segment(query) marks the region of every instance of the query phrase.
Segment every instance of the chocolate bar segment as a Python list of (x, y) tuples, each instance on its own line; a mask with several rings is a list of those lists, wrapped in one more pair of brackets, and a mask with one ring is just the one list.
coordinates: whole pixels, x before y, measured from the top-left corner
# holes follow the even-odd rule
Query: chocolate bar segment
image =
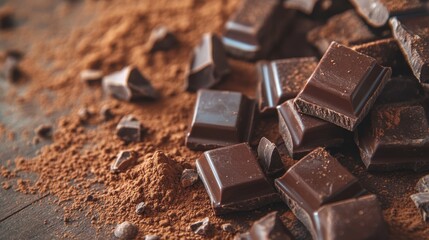
[(256, 109), (256, 103), (242, 94), (237, 92), (209, 90), (201, 90), (197, 92), (197, 97), (192, 119), (186, 138), (186, 146), (191, 149), (196, 150), (206, 150), (249, 141), (253, 130), (254, 120)]
[(199, 45), (194, 48), (193, 58), (191, 62), (186, 84), (186, 91), (196, 91), (199, 89), (211, 88), (218, 83), (230, 72), (230, 68), (227, 60), (225, 51), (221, 41), (215, 34), (209, 33), (205, 33)]
[(370, 109), (391, 75), (391, 69), (378, 65), (375, 59), (357, 52), (340, 44), (333, 42), (319, 63), (316, 69), (299, 95), (295, 99), (294, 104), (300, 112), (317, 117), (335, 124), (348, 130), (353, 131), (366, 115)]
[(204, 152), (202, 156), (197, 160), (196, 164), (198, 173), (203, 183), (210, 198), (213, 209), (216, 215), (239, 211), (251, 210), (279, 200), (279, 196), (273, 187), (265, 177), (259, 165), (257, 160), (250, 147), (247, 143), (243, 143)]
[(286, 10), (281, 5), (281, 1), (275, 0), (267, 0), (263, 1), (257, 0), (243, 0), (237, 11), (231, 17), (226, 24), (223, 38), (223, 42), (228, 53), (235, 57), (248, 60), (252, 60), (265, 57), (272, 49), (282, 36), (287, 26), (294, 14), (294, 10)]
[(404, 15), (426, 11), (425, 10), (424, 0), (361, 0), (351, 0), (351, 2), (355, 7), (358, 13), (371, 25), (375, 27), (381, 27), (385, 25), (390, 17), (401, 15)]
[(375, 40), (378, 36), (371, 31), (371, 30), (360, 17), (356, 14), (354, 10), (348, 10), (348, 11), (341, 13), (330, 18), (325, 25), (315, 28), (307, 33), (307, 40), (314, 45), (318, 49), (321, 54), (325, 53), (325, 52), (333, 40), (334, 41), (347, 46), (350, 46), (367, 42)]
[(277, 107), (279, 120), (279, 131), (284, 141), (290, 156), (294, 158), (301, 157), (310, 152), (318, 147), (325, 147), (340, 146), (344, 141), (347, 131), (333, 124), (315, 117), (303, 114), (298, 112), (295, 107), (292, 100), (288, 100), (288, 101)]
[(294, 239), (289, 231), (283, 224), (281, 220), (278, 215), (278, 212), (271, 212), (257, 221), (255, 221), (249, 231), (245, 233), (237, 235), (234, 239), (237, 240), (290, 240)]
[(379, 106), (372, 110), (368, 119), (358, 128), (357, 135), (355, 139), (360, 151), (361, 158), (368, 170), (379, 171), (389, 171), (399, 169), (410, 169), (416, 171), (423, 171), (429, 169), (429, 127), (426, 110), (423, 105), (416, 103), (411, 104), (403, 103), (401, 104), (391, 104)]
[(413, 76), (399, 76), (390, 79), (387, 83), (382, 92), (377, 99), (375, 105), (388, 104), (406, 102), (417, 102), (421, 101), (425, 98), (425, 94), (424, 90), (422, 86), (417, 79)]
[(316, 227), (313, 216), (313, 213), (319, 209), (322, 205), (359, 196), (366, 191), (360, 185), (357, 179), (334, 158), (322, 148), (318, 148), (303, 158), (286, 172), (282, 177), (275, 180), (275, 186), (280, 193), (283, 200), (297, 217), (307, 228), (313, 236), (317, 240)]
[(333, 203), (322, 206), (315, 214), (315, 221), (317, 224), (317, 231), (318, 239), (323, 240), (341, 240), (346, 239), (350, 240), (373, 239), (388, 239), (389, 237), (386, 223), (384, 221), (380, 206), (376, 196), (372, 194), (369, 195)]
[(289, 99), (296, 97), (296, 96), (305, 84), (307, 80), (311, 75), (317, 65), (317, 59), (314, 57), (309, 57), (307, 58), (295, 58), (273, 61), (269, 62), (265, 61), (258, 62), (257, 67), (259, 84), (257, 91), (259, 110), (262, 113), (267, 113), (274, 112), (276, 106)]
[(429, 83), (429, 14), (410, 17), (404, 17), (392, 18), (390, 21), (390, 25), (392, 29), (393, 35), (398, 42), (404, 55), (407, 59), (408, 63), (417, 79), (418, 79), (423, 83)]

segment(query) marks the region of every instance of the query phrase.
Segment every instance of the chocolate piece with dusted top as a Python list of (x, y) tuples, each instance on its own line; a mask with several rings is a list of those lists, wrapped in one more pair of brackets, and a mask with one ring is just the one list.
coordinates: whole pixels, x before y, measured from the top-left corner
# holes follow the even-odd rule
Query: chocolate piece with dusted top
[(304, 58), (293, 58), (273, 61), (269, 62), (265, 61), (258, 62), (257, 67), (259, 83), (257, 91), (259, 110), (260, 112), (265, 113), (275, 112), (275, 107), (280, 104), (289, 99), (296, 97), (296, 96), (305, 84), (307, 80), (311, 75), (317, 65), (318, 61), (315, 57), (308, 57)]
[(254, 120), (256, 112), (256, 103), (239, 92), (208, 90), (200, 90), (197, 94), (196, 102), (189, 130), (186, 136), (186, 146), (191, 149), (196, 150), (206, 150), (250, 141), (253, 130)]
[(391, 69), (378, 65), (375, 59), (334, 42), (333, 42), (320, 61), (314, 72), (301, 92), (295, 99), (294, 104), (300, 112), (317, 117), (335, 124), (348, 130), (353, 131), (366, 115), (370, 109), (391, 75)]
[(292, 18), (295, 12), (292, 10), (287, 10), (281, 6), (281, 1), (277, 0), (266, 0), (262, 1), (258, 0), (243, 0), (237, 11), (232, 16), (226, 24), (223, 38), (223, 42), (228, 53), (236, 57), (251, 60), (265, 57), (272, 49), (282, 36), (288, 24)]
[(187, 91), (196, 91), (199, 89), (204, 89), (212, 87), (218, 83), (230, 72), (230, 68), (227, 60), (225, 51), (221, 41), (215, 34), (209, 33), (203, 34), (203, 36), (201, 41), (199, 45), (195, 47), (187, 78), (186, 86), (185, 87)]
[(292, 100), (288, 100), (288, 101), (277, 107), (279, 120), (279, 131), (284, 141), (290, 156), (294, 158), (301, 157), (318, 147), (328, 147), (339, 146), (344, 142), (344, 138), (348, 135), (346, 130), (331, 123), (318, 118), (303, 114), (298, 112), (295, 107)]
[(203, 183), (210, 198), (212, 207), (216, 215), (239, 211), (251, 210), (276, 201), (280, 200), (278, 194), (266, 178), (259, 165), (257, 160), (250, 147), (247, 143), (243, 143), (204, 152), (202, 156), (197, 160), (196, 164), (198, 173)]

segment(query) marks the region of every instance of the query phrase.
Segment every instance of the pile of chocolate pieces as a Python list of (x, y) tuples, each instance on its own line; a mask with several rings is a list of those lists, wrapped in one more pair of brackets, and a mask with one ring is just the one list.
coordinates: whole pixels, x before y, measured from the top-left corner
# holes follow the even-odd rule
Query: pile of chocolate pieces
[[(197, 91), (195, 107), (186, 137), (186, 146), (193, 150), (205, 151), (196, 162), (197, 170), (210, 198), (212, 207), (216, 215), (252, 210), (271, 203), (283, 200), (309, 231), (314, 239), (387, 239), (388, 233), (377, 197), (366, 190), (359, 182), (328, 150), (335, 148), (341, 150), (345, 143), (357, 145), (362, 160), (368, 171), (389, 171), (403, 169), (421, 171), (429, 169), (429, 146), (428, 99), (425, 93), (425, 85), (429, 83), (429, 16), (427, 2), (417, 0), (284, 0), (242, 0), (241, 4), (226, 24), (222, 38), (210, 33), (203, 36), (201, 44), (195, 48), (186, 85), (187, 91)], [(231, 71), (226, 55), (248, 61), (266, 59), (269, 54), (282, 48), (300, 48), (300, 41), (313, 43), (314, 49), (294, 49), (307, 55), (306, 51), (319, 51), (320, 60), (313, 56), (269, 61), (258, 61), (256, 65), (259, 81), (255, 101), (239, 92), (210, 90)], [(264, 116), (278, 116), (280, 134), (290, 157), (298, 160), (289, 170), (285, 168), (276, 145), (263, 137), (255, 153), (250, 144), (256, 121), (264, 121)], [(285, 227), (278, 227), (278, 216), (272, 214), (254, 224), (262, 225), (252, 227), (248, 232), (236, 236), (240, 239), (293, 239)], [(309, 15), (308, 19), (326, 19), (306, 34), (299, 34), (299, 28), (306, 29), (305, 14)], [(283, 39), (286, 29), (293, 29), (290, 37), (305, 36), (300, 39)], [(417, 201), (424, 202), (425, 198), (419, 197)]]

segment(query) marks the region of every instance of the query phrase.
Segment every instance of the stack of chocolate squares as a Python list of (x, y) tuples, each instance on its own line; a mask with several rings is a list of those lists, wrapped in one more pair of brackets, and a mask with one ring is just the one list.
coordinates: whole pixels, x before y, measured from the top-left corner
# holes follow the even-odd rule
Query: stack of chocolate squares
[[(429, 81), (429, 15), (426, 2), (417, 0), (361, 0), (339, 1), (309, 0), (244, 0), (227, 24), (221, 39), (209, 33), (196, 49), (190, 66), (187, 87), (188, 91), (197, 91), (196, 103), (186, 138), (186, 146), (194, 150), (205, 151), (196, 162), (197, 169), (209, 196), (215, 215), (251, 210), (282, 199), (309, 231), (314, 239), (387, 239), (388, 235), (377, 196), (367, 191), (359, 182), (329, 151), (333, 149), (338, 152), (349, 145), (356, 144), (362, 160), (368, 171), (389, 171), (401, 169), (420, 171), (429, 170), (429, 138), (428, 109), (425, 88)], [(238, 92), (214, 90), (207, 90), (220, 83), (229, 72), (226, 54), (232, 57), (248, 61), (259, 60), (256, 64), (259, 82), (254, 100)], [(252, 132), (259, 122), (276, 115), (278, 119), (280, 135), (289, 156), (299, 160), (287, 170), (284, 165), (275, 145), (263, 137), (256, 155), (252, 147)], [(302, 49), (302, 56), (285, 55), (289, 58), (267, 61), (272, 53), (285, 48), (282, 44), (302, 35), (296, 29), (304, 20), (314, 23), (305, 38), (296, 40), (313, 44), (313, 50)], [(247, 232), (245, 239), (259, 239)]]

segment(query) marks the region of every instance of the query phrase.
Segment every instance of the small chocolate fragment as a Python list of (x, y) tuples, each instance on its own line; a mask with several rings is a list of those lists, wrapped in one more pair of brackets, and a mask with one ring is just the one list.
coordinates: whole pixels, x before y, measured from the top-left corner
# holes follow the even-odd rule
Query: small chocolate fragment
[(316, 226), (313, 218), (314, 214), (322, 205), (355, 197), (362, 195), (365, 191), (360, 185), (357, 179), (333, 157), (322, 148), (317, 148), (294, 165), (280, 178), (275, 180), (275, 186), (280, 193), (283, 200), (289, 207), (296, 216), (307, 228), (312, 235), (313, 239), (317, 239)]
[(204, 89), (212, 87), (218, 83), (230, 72), (230, 68), (227, 60), (225, 51), (221, 41), (215, 34), (207, 33), (203, 36), (201, 43), (196, 47), (194, 49), (193, 57), (190, 65), (186, 85), (185, 87), (187, 91), (196, 91), (199, 89)]
[(399, 76), (390, 79), (387, 83), (382, 92), (377, 99), (375, 105), (388, 104), (406, 102), (416, 102), (424, 100), (425, 94), (424, 89), (417, 79), (413, 76)]
[(0, 30), (10, 29), (10, 28), (14, 27), (14, 12), (12, 8), (5, 6), (1, 7), (0, 8)]
[(139, 142), (141, 139), (141, 131), (142, 131), (140, 122), (133, 117), (135, 116), (129, 115), (122, 117), (116, 128), (116, 135), (121, 139), (126, 142)]
[(130, 66), (128, 66), (117, 72), (111, 74), (104, 77), (102, 81), (103, 88), (106, 93), (120, 100), (129, 101), (142, 98), (153, 99), (158, 98), (158, 94), (149, 81), (141, 74), (137, 68)]
[(263, 1), (257, 0), (243, 0), (237, 10), (226, 23), (225, 30), (223, 37), (223, 42), (228, 53), (235, 57), (251, 60), (263, 58), (268, 54), (283, 35), (283, 34), (294, 15), (295, 11), (291, 10), (287, 10), (281, 6), (281, 1), (275, 0), (267, 0)]
[(318, 147), (337, 147), (342, 145), (347, 134), (347, 131), (331, 123), (318, 118), (303, 114), (298, 112), (295, 107), (292, 100), (288, 100), (288, 101), (277, 107), (279, 120), (279, 132), (283, 139), (290, 156), (294, 158), (302, 157)]
[(114, 115), (111, 110), (107, 105), (103, 105), (100, 110), (100, 115), (104, 121), (107, 121), (113, 118), (114, 116)]
[(112, 173), (117, 173), (122, 172), (127, 169), (135, 165), (137, 161), (137, 152), (128, 150), (123, 150), (125, 151), (120, 151), (116, 158), (112, 164), (110, 169)]
[(138, 231), (137, 227), (133, 224), (127, 221), (117, 225), (114, 231), (115, 238), (116, 237), (120, 239), (129, 240), (135, 239), (138, 233)]
[(427, 192), (423, 192), (425, 193), (419, 193), (411, 195), (411, 198), (414, 203), (419, 210), (422, 217), (423, 221), (428, 222), (429, 220), (429, 193)]
[(193, 169), (184, 169), (182, 173), (181, 179), (181, 183), (182, 187), (186, 188), (187, 187), (191, 186), (194, 184), (198, 181), (198, 173)]
[(20, 78), (22, 74), (22, 73), (19, 67), (19, 62), (21, 58), (21, 56), (16, 54), (15, 52), (7, 52), (6, 54), (6, 58), (3, 64), (2, 69), (2, 73), (7, 81), (12, 82), (17, 82)]
[(79, 109), (77, 113), (78, 116), (81, 121), (84, 122), (88, 120), (89, 120), (89, 119), (92, 115), (92, 114), (88, 108), (84, 107), (83, 107)]
[(205, 218), (199, 221), (195, 222), (190, 225), (190, 229), (195, 233), (202, 236), (206, 236), (210, 235), (210, 234), (213, 229), (213, 227), (208, 217)]
[(386, 223), (384, 221), (380, 206), (376, 196), (372, 194), (358, 198), (354, 198), (329, 204), (323, 206), (314, 214), (317, 227), (317, 231), (318, 239), (323, 240), (341, 240), (345, 239), (350, 240), (373, 239), (388, 239), (389, 237)]
[(272, 212), (256, 221), (255, 221), (249, 231), (245, 233), (237, 235), (234, 239), (237, 240), (290, 240), (294, 239), (289, 231), (283, 224), (281, 220), (278, 216), (278, 212)]
[(280, 154), (275, 144), (271, 142), (266, 138), (262, 137), (260, 140), (257, 151), (258, 153), (258, 158), (262, 167), (262, 168), (267, 175), (272, 176), (278, 174), (283, 174), (285, 170)]
[(186, 138), (186, 146), (191, 149), (196, 150), (206, 150), (235, 144), (249, 141), (253, 131), (254, 119), (256, 112), (256, 106), (255, 101), (238, 92), (207, 90), (201, 90), (197, 92), (197, 97), (192, 119)]
[(408, 75), (411, 71), (405, 59), (402, 54), (401, 50), (397, 41), (393, 38), (384, 39), (353, 46), (352, 49), (358, 52), (369, 56), (375, 58), (378, 64), (387, 67), (391, 67), (393, 72), (392, 75), (395, 76), (402, 74)]
[(299, 112), (317, 117), (335, 124), (348, 130), (353, 131), (366, 115), (372, 106), (391, 75), (391, 69), (383, 67), (377, 64), (375, 59), (357, 52), (340, 44), (333, 42), (320, 61), (314, 72), (301, 92), (295, 99), (294, 103)]
[(80, 72), (80, 77), (81, 81), (89, 85), (96, 85), (101, 84), (103, 77), (103, 72), (100, 70), (86, 69)]
[(267, 179), (266, 179), (262, 170), (259, 165), (257, 160), (250, 147), (247, 143), (242, 143), (236, 145), (220, 148), (213, 150), (207, 151), (197, 160), (196, 164), (198, 173), (210, 197), (211, 203), (216, 215), (239, 211), (251, 210), (279, 200), (278, 195)]
[(259, 83), (257, 93), (259, 105), (259, 111), (265, 113), (274, 112), (276, 106), (291, 98), (295, 98), (307, 81), (313, 72), (317, 65), (317, 59), (313, 57), (306, 58), (295, 58), (273, 61), (269, 62), (265, 61), (258, 62), (257, 67)]
[(144, 202), (140, 202), (140, 203), (136, 205), (136, 211), (135, 209), (136, 214), (141, 215), (143, 215), (146, 208), (146, 203)]
[(88, 196), (87, 194), (86, 201), (87, 202), (92, 202), (96, 201), (96, 199), (93, 195), (89, 194)]
[(410, 169), (416, 171), (423, 171), (429, 169), (429, 126), (425, 107), (419, 103), (405, 103), (401, 104), (388, 104), (375, 107), (371, 112), (368, 118), (359, 127), (355, 139), (360, 151), (361, 158), (368, 170), (381, 171), (389, 171), (399, 169)]
[(311, 14), (318, 0), (283, 0), (283, 6), (286, 8), (291, 9), (295, 9), (307, 14)]
[(397, 17), (390, 19), (390, 24), (394, 38), (397, 40), (402, 51), (408, 62), (408, 63), (417, 79), (418, 79), (423, 83), (429, 83), (429, 14), (410, 17)]
[(222, 231), (224, 231), (230, 233), (235, 233), (236, 231), (236, 229), (233, 224), (229, 223), (224, 223), (226, 224), (222, 224), (221, 227)]
[(43, 138), (47, 138), (51, 137), (52, 131), (52, 127), (51, 125), (41, 124), (43, 125), (39, 125), (35, 130), (35, 134), (39, 137)]
[(158, 26), (152, 30), (148, 41), (149, 51), (152, 53), (159, 51), (167, 51), (177, 46), (179, 42), (175, 36), (167, 27), (163, 26)]
[(416, 188), (417, 191), (422, 193), (425, 192), (429, 192), (429, 175), (427, 175), (423, 177), (417, 182), (415, 189)]
[(413, 14), (425, 11), (425, 6), (422, 0), (351, 0), (351, 2), (355, 7), (357, 11), (368, 23), (374, 27), (381, 27), (385, 25), (390, 17), (401, 15)]
[(314, 45), (318, 49), (321, 54), (325, 53), (332, 41), (335, 41), (346, 46), (350, 46), (367, 42), (371, 41), (376, 39), (377, 37), (362, 20), (355, 12), (354, 10), (348, 10), (348, 11), (334, 16), (329, 19), (325, 25), (316, 28), (310, 31), (307, 35), (307, 40)]

